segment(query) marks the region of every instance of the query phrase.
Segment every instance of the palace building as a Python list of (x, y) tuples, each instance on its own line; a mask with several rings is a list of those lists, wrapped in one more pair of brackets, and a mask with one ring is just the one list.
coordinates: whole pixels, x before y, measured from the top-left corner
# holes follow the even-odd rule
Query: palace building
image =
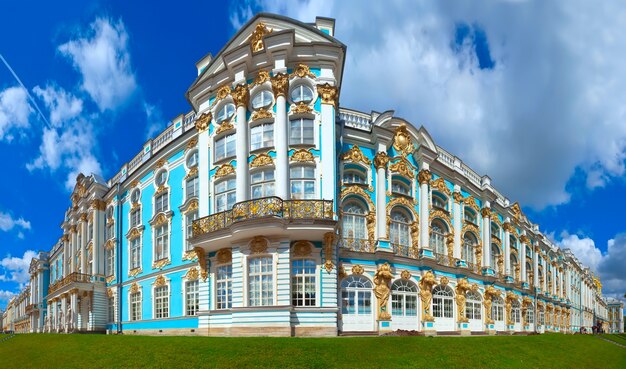
[(365, 113), (338, 106), (347, 47), (334, 37), (334, 20), (320, 17), (311, 25), (273, 14), (257, 14), (214, 57), (209, 54), (196, 63), (198, 75), (185, 94), (192, 110), (175, 118), (163, 132), (140, 147), (137, 154), (108, 181), (95, 175), (78, 175), (68, 210), (62, 215), (59, 241), (32, 261), (30, 286), (7, 307), (11, 330), (37, 332), (99, 332), (137, 334), (328, 336), (358, 332), (382, 333), (403, 329), (428, 334), (486, 334), (526, 332), (573, 332), (609, 319), (599, 280), (570, 251), (559, 249), (525, 216), (520, 207), (495, 189), (488, 176), (478, 174), (460, 159), (436, 144), (424, 127), (417, 128), (391, 111)]

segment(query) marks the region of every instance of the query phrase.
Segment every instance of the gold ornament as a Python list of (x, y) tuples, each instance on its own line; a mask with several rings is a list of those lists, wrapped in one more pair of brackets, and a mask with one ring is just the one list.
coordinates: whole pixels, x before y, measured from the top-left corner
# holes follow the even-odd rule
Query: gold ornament
[(280, 96), (287, 96), (288, 91), (289, 87), (289, 79), (286, 73), (278, 73), (272, 77), (271, 80), (272, 89), (275, 96), (277, 98)]
[(458, 322), (463, 323), (468, 322), (468, 318), (465, 316), (466, 300), (466, 294), (471, 288), (467, 278), (463, 278), (458, 281), (455, 289), (456, 293), (455, 299), (457, 303), (457, 310)]
[(156, 287), (159, 287), (167, 285), (166, 284), (166, 280), (164, 276), (162, 275), (160, 275), (156, 277), (154, 283), (152, 284)]
[(372, 162), (365, 156), (361, 150), (358, 145), (353, 145), (349, 150), (342, 154), (341, 159), (346, 161), (350, 161), (356, 163), (362, 163), (369, 166)]
[(211, 119), (212, 121), (212, 116), (211, 112), (205, 112), (198, 117), (195, 122), (195, 126), (198, 132), (203, 132), (208, 129)]
[(481, 209), (481, 214), (483, 218), (490, 217), (491, 211), (491, 209), (486, 207)]
[(293, 105), (291, 109), (291, 114), (305, 114), (310, 113), (312, 112), (312, 108), (307, 104), (303, 102), (301, 102), (296, 105)]
[(230, 121), (224, 121), (219, 125), (218, 126), (215, 132), (215, 135), (218, 135), (224, 132), (226, 132), (235, 129), (235, 127), (233, 123), (229, 120)]
[(189, 269), (185, 276), (185, 278), (189, 281), (194, 281), (198, 279), (199, 278), (199, 274), (198, 270), (194, 267), (190, 269)]
[(362, 275), (364, 272), (364, 268), (360, 265), (356, 264), (358, 265), (353, 265), (352, 270), (351, 268), (352, 274), (358, 275)]
[(259, 85), (264, 83), (270, 80), (270, 76), (268, 71), (262, 70), (258, 72), (257, 76), (254, 81), (254, 85)]
[(436, 190), (443, 193), (448, 196), (450, 196), (451, 192), (447, 186), (446, 187), (445, 181), (442, 177), (438, 177), (440, 178), (430, 181), (431, 189)]
[(225, 248), (217, 251), (217, 260), (218, 264), (222, 264), (229, 263), (232, 261), (232, 252), (230, 248)]
[(311, 255), (312, 249), (311, 243), (307, 241), (296, 241), (292, 247), (292, 250), (293, 256), (299, 257), (303, 257)]
[(401, 273), (401, 278), (405, 280), (409, 280), (411, 277), (411, 273), (407, 270), (403, 270)]
[(206, 260), (206, 254), (204, 249), (200, 247), (194, 247), (194, 249), (198, 258), (198, 262), (201, 270), (200, 275), (203, 281), (206, 281), (208, 277), (208, 272)]
[(214, 104), (230, 95), (231, 94), (231, 90), (229, 86), (226, 85), (221, 87), (217, 90), (216, 97), (216, 99), (214, 103)]
[(430, 306), (432, 299), (432, 287), (436, 284), (436, 280), (434, 274), (429, 269), (422, 277), (419, 282), (420, 296), (422, 303), (423, 310), (422, 319), (423, 322), (432, 322), (435, 320), (430, 313)]
[(193, 137), (188, 141), (186, 146), (186, 150), (194, 149), (197, 145), (198, 141), (196, 137)]
[(269, 111), (265, 109), (260, 109), (258, 110), (253, 112), (251, 119), (252, 121), (256, 121), (262, 119), (264, 119), (273, 118), (273, 114)]
[(440, 280), (439, 284), (443, 286), (447, 286), (449, 283), (449, 279), (445, 276), (444, 276), (440, 278)]
[(390, 160), (390, 159), (386, 152), (377, 152), (374, 158), (374, 164), (376, 168), (377, 169), (382, 168), (386, 168), (387, 165)]
[(308, 76), (309, 77), (315, 79), (316, 75), (310, 71), (310, 69), (307, 65), (303, 64), (298, 64), (294, 69), (290, 76), (291, 78), (296, 77), (303, 78)]
[(432, 176), (431, 172), (427, 169), (423, 169), (419, 171), (418, 176), (418, 181), (420, 185), (425, 183), (429, 183), (430, 179), (431, 181)]
[(249, 91), (247, 85), (243, 84), (238, 84), (235, 88), (231, 93), (234, 102), (237, 107), (247, 107), (249, 100)]
[(221, 177), (235, 173), (235, 169), (231, 164), (227, 163), (228, 164), (224, 164), (217, 169), (215, 173), (215, 178), (221, 178)]
[(250, 38), (250, 45), (253, 53), (261, 51), (265, 48), (263, 38), (265, 36), (272, 32), (272, 29), (268, 28), (264, 23), (260, 22), (257, 25)]
[(132, 293), (136, 293), (138, 292), (140, 287), (139, 286), (136, 282), (135, 282), (131, 284), (130, 291)]
[(267, 153), (263, 153), (255, 156), (250, 163), (250, 168), (255, 168), (269, 165), (273, 165), (273, 159)]
[(348, 195), (356, 195), (362, 198), (362, 200), (366, 201), (368, 205), (370, 211), (374, 211), (375, 206), (369, 195), (365, 191), (363, 188), (357, 185), (350, 185), (352, 186), (347, 186), (341, 190), (340, 194), (340, 198), (342, 202)]
[(379, 267), (374, 276), (374, 282), (375, 286), (373, 290), (378, 302), (378, 320), (391, 320), (391, 315), (387, 309), (387, 305), (389, 298), (390, 293), (390, 289), (389, 285), (391, 280), (393, 276), (391, 272), (391, 268), (388, 263), (384, 263)]
[(328, 83), (321, 85), (317, 85), (318, 94), (320, 95), (322, 100), (322, 104), (330, 104), (337, 108), (338, 102), (339, 97), (337, 88), (334, 86), (332, 86)]
[(250, 242), (250, 249), (252, 254), (266, 253), (268, 246), (268, 241), (263, 237), (259, 236), (255, 236)]
[(325, 258), (324, 267), (329, 274), (334, 267), (333, 260), (332, 262), (333, 254), (333, 249), (335, 238), (335, 234), (331, 232), (324, 233), (324, 252)]
[(295, 151), (290, 158), (291, 161), (300, 162), (312, 162), (314, 161), (314, 157), (312, 153), (308, 150), (304, 149), (300, 149), (296, 151)]
[(413, 167), (407, 159), (403, 157), (401, 157), (398, 161), (390, 165), (389, 168), (390, 171), (398, 173), (404, 177), (408, 179), (410, 179), (414, 178), (413, 171)]

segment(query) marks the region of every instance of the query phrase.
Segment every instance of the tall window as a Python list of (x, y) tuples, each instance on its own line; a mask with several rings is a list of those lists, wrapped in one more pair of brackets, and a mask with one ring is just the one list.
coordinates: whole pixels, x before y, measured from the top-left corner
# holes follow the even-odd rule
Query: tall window
[(463, 239), (462, 257), (467, 263), (474, 263), (474, 250), (477, 243), (476, 238), (472, 233), (466, 232)]
[(512, 318), (513, 322), (518, 323), (520, 323), (520, 305), (518, 301), (514, 299), (511, 305), (512, 307), (511, 314), (512, 312)]
[(294, 166), (290, 168), (290, 174), (291, 196), (292, 199), (314, 199), (315, 195), (315, 169), (311, 166)]
[(169, 254), (168, 247), (168, 224), (164, 224), (157, 227), (155, 231), (155, 246), (154, 261), (168, 258)]
[(130, 216), (130, 227), (132, 228), (138, 226), (141, 222), (141, 211), (138, 207), (137, 209), (131, 211)]
[(249, 306), (268, 306), (273, 304), (273, 263), (271, 257), (257, 257), (249, 259), (248, 273), (249, 295)]
[(272, 196), (275, 194), (274, 169), (270, 168), (271, 169), (258, 170), (251, 173), (251, 194), (253, 199)]
[(109, 322), (113, 323), (115, 320), (115, 301), (114, 297), (110, 297), (109, 299), (108, 297), (108, 322)]
[(308, 86), (304, 85), (300, 85), (293, 88), (291, 92), (291, 99), (295, 104), (302, 102), (306, 104), (311, 102), (313, 98), (313, 90)]
[(531, 306), (527, 309), (526, 314), (526, 320), (528, 324), (533, 324), (534, 322), (534, 308), (535, 307)]
[(198, 164), (199, 154), (198, 150), (193, 150), (192, 152), (187, 158), (186, 164), (189, 169), (196, 167)]
[(272, 105), (273, 101), (273, 97), (271, 92), (267, 90), (262, 90), (254, 95), (251, 100), (251, 104), (253, 109), (256, 110), (263, 108), (267, 108)]
[(168, 192), (164, 192), (156, 197), (155, 202), (155, 214), (169, 210), (169, 194)]
[(343, 219), (342, 223), (343, 227), (343, 237), (350, 239), (367, 239), (366, 227), (365, 210), (363, 206), (355, 201), (352, 201), (343, 206)]
[(314, 125), (312, 119), (298, 118), (300, 119), (294, 119), (290, 121), (290, 145), (297, 145), (301, 144), (314, 145)]
[(365, 277), (356, 275), (351, 275), (343, 280), (341, 283), (342, 293), (342, 314), (363, 315), (371, 315), (372, 310), (371, 305), (372, 284), (370, 280)]
[(410, 245), (409, 225), (410, 219), (408, 215), (401, 209), (396, 208), (391, 211), (390, 216), (390, 242), (395, 245), (405, 246), (406, 247)]
[(166, 284), (166, 286), (162, 286), (154, 288), (155, 294), (155, 319), (165, 318), (169, 318), (169, 288)]
[(516, 276), (515, 270), (516, 270), (517, 263), (517, 259), (513, 253), (511, 253), (510, 256), (510, 262), (511, 274), (514, 276)]
[(492, 243), (491, 246), (491, 267), (492, 267), (494, 271), (499, 272), (498, 263), (497, 263), (499, 255), (500, 254), (499, 249), (497, 245)]
[(453, 292), (451, 288), (447, 286), (437, 285), (439, 286), (435, 286), (432, 293), (433, 297), (432, 301), (433, 305), (433, 317), (438, 318), (453, 318)]
[(114, 275), (115, 261), (115, 257), (114, 248), (111, 248), (106, 250), (106, 260), (107, 262), (106, 266), (106, 270), (107, 276), (112, 276)]
[(465, 221), (475, 224), (477, 224), (476, 215), (476, 214), (474, 211), (467, 207), (465, 207), (464, 212), (464, 217)]
[(250, 150), (252, 151), (263, 148), (273, 147), (274, 134), (273, 123), (267, 123), (255, 126), (251, 128), (250, 146)]
[(235, 105), (231, 103), (227, 104), (225, 104), (218, 112), (216, 116), (216, 123), (219, 124), (224, 121), (229, 119), (234, 115), (235, 111)]
[(236, 201), (236, 178), (230, 178), (215, 183), (216, 212), (222, 212), (220, 211), (230, 210)]
[(94, 234), (93, 222), (89, 222), (88, 229), (88, 240), (93, 240), (93, 232)]
[(471, 291), (466, 294), (466, 307), (465, 311), (466, 315), (466, 318), (470, 319), (481, 320), (481, 296), (477, 292)]
[(191, 316), (195, 315), (199, 309), (199, 280), (193, 281), (187, 281), (185, 286), (186, 292), (185, 301), (186, 311), (186, 315)]
[(417, 316), (417, 286), (412, 282), (407, 280), (401, 279), (394, 282), (392, 286), (392, 316)]
[(504, 319), (504, 306), (503, 299), (500, 297), (493, 297), (492, 310), (492, 319), (496, 321), (503, 321)]
[(141, 237), (136, 237), (130, 241), (130, 255), (131, 269), (136, 269), (141, 267), (141, 243), (140, 241)]
[(135, 292), (130, 295), (130, 300), (131, 304), (130, 305), (131, 309), (130, 320), (134, 321), (139, 320), (141, 320), (141, 296), (140, 292)]
[(441, 221), (437, 220), (433, 220), (431, 224), (431, 228), (430, 239), (431, 248), (437, 253), (442, 255), (446, 255), (445, 240), (445, 233), (447, 232), (447, 228)]
[(185, 251), (189, 251), (193, 248), (191, 244), (191, 243), (187, 240), (193, 236), (193, 221), (197, 219), (198, 217), (198, 212), (197, 210), (189, 212), (185, 216), (186, 230), (185, 235), (186, 233), (185, 246)]
[[(140, 197), (140, 193), (139, 189), (134, 189), (131, 193), (131, 202), (132, 204), (136, 204), (139, 203)], [(163, 171), (162, 173), (164, 173)]]
[(316, 262), (312, 259), (298, 259), (292, 261), (292, 306), (315, 306), (316, 302)]
[(159, 171), (158, 171), (156, 175), (155, 176), (155, 184), (158, 186), (164, 186), (167, 180), (167, 171), (163, 169)]
[(236, 137), (234, 134), (230, 134), (219, 139), (215, 143), (215, 160), (218, 161), (225, 158), (234, 156), (236, 152)]
[(525, 274), (525, 280), (530, 283), (532, 283), (532, 281), (530, 281), (530, 274), (532, 270), (531, 268), (532, 268), (530, 263), (526, 263)]
[(114, 222), (110, 221), (111, 222), (107, 221), (106, 230), (106, 236), (107, 240), (115, 237)]
[(186, 199), (190, 199), (196, 197), (198, 197), (199, 187), (199, 177), (196, 175), (186, 180)]
[(216, 309), (230, 309), (232, 306), (232, 265), (222, 265), (217, 267), (216, 280)]

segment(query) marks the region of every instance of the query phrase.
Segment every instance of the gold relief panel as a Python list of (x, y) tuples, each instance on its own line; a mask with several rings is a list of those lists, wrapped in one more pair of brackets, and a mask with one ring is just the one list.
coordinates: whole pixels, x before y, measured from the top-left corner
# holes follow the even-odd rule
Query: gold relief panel
[(156, 196), (168, 190), (168, 187), (164, 185), (160, 185), (157, 189), (154, 195), (155, 196)]
[(453, 195), (453, 199), (455, 203), (459, 203), (462, 204), (464, 202), (464, 198), (462, 194), (463, 193), (458, 192), (454, 192)]
[(501, 226), (502, 226), (502, 223), (497, 213), (493, 212), (490, 215), (490, 220), (494, 222)]
[(440, 219), (445, 222), (448, 227), (449, 231), (452, 233), (453, 232), (453, 228), (451, 227), (450, 220), (451, 217), (449, 213), (440, 209), (431, 209), (429, 216), (429, 222), (436, 218)]
[(153, 226), (158, 226), (166, 223), (170, 220), (169, 219), (164, 213), (159, 213), (154, 221)]
[(81, 213), (80, 216), (80, 221), (85, 222), (87, 221), (87, 214), (85, 213)]
[(131, 284), (130, 291), (131, 293), (135, 293), (139, 292), (140, 288), (138, 284), (135, 282)]
[(502, 244), (500, 239), (496, 236), (495, 235), (491, 235), (491, 242), (499, 246), (500, 248)]
[(326, 83), (321, 85), (317, 85), (317, 89), (318, 93), (321, 97), (323, 104), (330, 104), (337, 108), (339, 95), (336, 87), (329, 84), (330, 83)]
[(107, 297), (111, 298), (114, 295), (113, 292), (112, 288), (107, 288)]
[(465, 222), (462, 229), (461, 233), (462, 237), (464, 236), (467, 231), (472, 232), (477, 239), (479, 239), (480, 234), (479, 229), (475, 224), (467, 222)]
[(199, 206), (198, 201), (197, 199), (193, 199), (189, 204), (187, 208), (188, 209), (185, 209), (183, 213), (187, 214), (188, 213), (193, 211), (198, 210)]
[(230, 263), (232, 260), (232, 252), (230, 248), (225, 248), (217, 251), (217, 260), (218, 264), (223, 264)]
[(353, 185), (345, 187), (341, 190), (340, 195), (341, 201), (344, 201), (347, 196), (352, 195), (356, 195), (362, 197), (363, 200), (367, 202), (370, 211), (374, 211), (375, 206), (369, 195), (365, 191), (363, 188), (357, 185)]
[(343, 279), (344, 278), (348, 275), (347, 274), (343, 265), (340, 265), (338, 268), (338, 270), (337, 275), (339, 280)]
[(412, 275), (411, 274), (408, 270), (403, 270), (400, 275), (402, 279), (407, 280), (409, 280), (410, 279)]
[(306, 241), (298, 241), (292, 246), (292, 250), (293, 256), (298, 257), (303, 257), (311, 255), (312, 251), (312, 246), (310, 242)]
[[(419, 248), (419, 221), (415, 221), (411, 223), (410, 227), (410, 231), (412, 243), (413, 250), (411, 250), (413, 256), (411, 257), (416, 257), (417, 255), (417, 251)], [(389, 233), (389, 227), (390, 223), (388, 220), (388, 228), (387, 232)]]
[(504, 222), (506, 223), (503, 223), (503, 230), (508, 233), (515, 236), (516, 234), (515, 227), (510, 224), (512, 223), (508, 222)]
[(97, 199), (92, 201), (91, 206), (93, 208), (100, 211), (105, 211), (106, 209), (106, 203), (102, 200)]
[[(441, 177), (439, 177), (439, 178), (435, 180), (431, 180), (430, 184), (431, 188), (431, 189), (436, 190), (443, 193), (448, 196), (452, 195), (451, 194), (451, 191), (449, 189), (446, 185), (445, 180)], [(462, 199), (462, 194), (461, 197)]]
[(264, 119), (273, 118), (273, 114), (269, 111), (265, 109), (260, 109), (253, 112), (251, 117), (251, 121), (256, 121), (262, 119)]
[(154, 283), (152, 284), (156, 287), (165, 286), (166, 284), (166, 280), (164, 276), (162, 275), (160, 275), (156, 277)]
[(185, 278), (189, 281), (194, 281), (198, 279), (199, 277), (199, 273), (197, 268), (193, 267), (194, 268), (189, 269), (185, 276)]
[(264, 45), (263, 37), (267, 35), (272, 32), (272, 29), (268, 28), (263, 22), (259, 22), (257, 25), (250, 38), (250, 45), (253, 53), (255, 53), (264, 50), (265, 46)]
[(290, 158), (291, 161), (300, 162), (314, 162), (314, 157), (312, 153), (309, 150), (305, 149), (299, 149), (294, 152)]
[(130, 270), (128, 275), (130, 276), (128, 277), (134, 277), (143, 272), (141, 268), (135, 268), (131, 270)]
[(212, 116), (211, 112), (204, 112), (196, 119), (195, 124), (195, 128), (196, 128), (198, 132), (203, 132), (208, 129), (211, 119), (212, 121)]
[(333, 249), (335, 238), (335, 234), (331, 232), (325, 233), (323, 238), (324, 246), (324, 252), (325, 258), (324, 267), (329, 274), (334, 267), (332, 259), (333, 255)]
[(216, 99), (214, 103), (214, 105), (220, 100), (221, 100), (227, 97), (231, 94), (231, 90), (229, 86), (227, 85), (220, 87), (217, 91), (216, 95)]
[(515, 202), (511, 207), (511, 211), (513, 214), (515, 218), (519, 220), (521, 213), (522, 215), (521, 208), (518, 202)]
[(200, 267), (200, 275), (203, 281), (206, 281), (208, 277), (208, 272), (206, 258), (206, 253), (204, 249), (199, 247), (195, 247), (194, 249), (198, 258), (198, 262)]
[(315, 79), (316, 75), (310, 71), (310, 69), (307, 65), (303, 64), (298, 64), (294, 69), (290, 76), (292, 78), (297, 77), (301, 78), (308, 77)]
[(290, 111), (291, 114), (305, 114), (312, 113), (312, 108), (307, 104), (303, 102), (291, 106), (291, 110)]
[(386, 211), (389, 218), (391, 211), (395, 206), (400, 205), (406, 207), (413, 217), (414, 221), (417, 221), (419, 218), (418, 214), (416, 213), (414, 208), (415, 204), (415, 203), (405, 197), (395, 197), (389, 201), (386, 206)]
[(415, 148), (412, 142), (411, 137), (407, 129), (406, 125), (403, 123), (396, 128), (395, 133), (393, 144), (394, 149), (404, 156), (410, 155), (414, 150)]
[(183, 261), (189, 261), (193, 260), (197, 258), (197, 254), (196, 254), (195, 250), (190, 250), (185, 252), (182, 258)]
[(358, 265), (353, 265), (351, 269), (352, 274), (358, 275), (362, 275), (364, 273), (364, 269), (361, 265), (357, 264)]
[(192, 138), (188, 141), (186, 146), (186, 150), (190, 150), (195, 148), (197, 145), (198, 141), (196, 137)]
[(152, 268), (153, 269), (161, 269), (166, 266), (171, 264), (171, 261), (168, 259), (163, 259), (153, 263)]
[(474, 197), (470, 195), (466, 198), (463, 201), (464, 204), (472, 209), (477, 213), (475, 214), (479, 214), (481, 210), (476, 201)]
[(403, 157), (402, 156), (399, 160), (389, 166), (389, 170), (393, 172), (399, 173), (401, 175), (409, 179), (413, 179), (414, 178), (413, 171), (413, 167), (407, 159)]
[(215, 135), (218, 135), (224, 132), (225, 132), (236, 129), (234, 128), (236, 127), (232, 124), (231, 120), (225, 121), (222, 122), (217, 128), (215, 132)]
[(289, 85), (289, 79), (287, 74), (283, 73), (279, 73), (275, 75), (271, 78), (272, 91), (277, 99), (280, 96), (287, 96)]
[(136, 180), (131, 181), (129, 185), (129, 188), (133, 188), (137, 186), (140, 182), (139, 181), (135, 179)]
[(186, 175), (185, 178), (186, 179), (194, 177), (198, 175), (198, 167), (196, 166), (192, 168), (191, 168)]
[(444, 276), (440, 278), (439, 284), (443, 286), (447, 286), (449, 283), (449, 279), (445, 276)]
[(164, 158), (159, 159), (156, 163), (156, 168), (160, 168), (164, 166), (167, 162), (168, 161)]
[(376, 169), (385, 168), (386, 168), (390, 160), (390, 159), (386, 152), (377, 152), (374, 158), (374, 164), (376, 168)]
[(522, 235), (520, 238), (520, 242), (524, 244), (527, 244), (527, 246), (530, 242), (529, 238), (525, 235)]
[(256, 254), (263, 253), (267, 252), (268, 244), (268, 243), (267, 239), (261, 236), (255, 236), (250, 242), (249, 246), (252, 254)]
[(142, 232), (142, 231), (140, 228), (136, 227), (132, 229), (131, 230), (128, 234), (127, 237), (128, 240), (133, 240), (141, 236)]
[(247, 85), (243, 84), (238, 84), (235, 88), (231, 93), (232, 99), (233, 97), (234, 102), (237, 107), (247, 107), (247, 106), (249, 102), (249, 91)]
[(273, 160), (269, 154), (267, 153), (263, 153), (257, 155), (251, 160), (250, 165), (251, 168), (263, 167), (264, 166), (272, 165), (274, 164)]
[(115, 276), (113, 275), (109, 276), (106, 279), (106, 283), (110, 284), (111, 283), (115, 280)]
[(376, 216), (374, 211), (369, 211), (367, 215), (366, 216), (366, 225), (368, 233), (368, 240), (373, 244), (375, 241), (375, 234)]
[(115, 246), (115, 238), (114, 238), (106, 241), (104, 245), (105, 250), (109, 250), (114, 248)]
[(226, 163), (228, 164), (224, 164), (217, 169), (215, 173), (215, 178), (219, 178), (228, 175), (235, 173), (235, 169), (232, 164)]
[(437, 284), (435, 276), (432, 271), (429, 270), (422, 276), (419, 282), (419, 286), (420, 290), (419, 294), (422, 302), (422, 307), (423, 311), (422, 316), (422, 321), (427, 322), (433, 322), (434, 320), (433, 316), (430, 313), (430, 309), (432, 298), (432, 289), (435, 284)]

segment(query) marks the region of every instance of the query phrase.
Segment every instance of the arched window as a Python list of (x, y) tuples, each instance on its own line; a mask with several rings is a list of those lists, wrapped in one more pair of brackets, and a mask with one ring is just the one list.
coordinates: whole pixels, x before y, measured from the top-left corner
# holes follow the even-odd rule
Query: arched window
[(472, 233), (466, 232), (464, 236), (463, 243), (462, 253), (461, 257), (468, 263), (474, 263), (474, 251), (477, 244), (477, 239)]
[(500, 252), (499, 247), (494, 243), (492, 243), (491, 246), (491, 260), (490, 258), (491, 263), (491, 267), (492, 267), (494, 271), (499, 272), (498, 265), (497, 263)]
[(165, 184), (167, 180), (167, 171), (165, 170), (161, 170), (157, 172), (155, 176), (155, 183), (157, 187)]
[(196, 167), (198, 164), (199, 155), (198, 150), (193, 150), (188, 156), (186, 162), (188, 170), (189, 169)]
[(496, 321), (503, 321), (504, 319), (504, 303), (502, 298), (500, 297), (493, 297), (492, 302), (492, 319)]
[(520, 310), (520, 304), (518, 300), (513, 300), (511, 304), (512, 308), (511, 312), (512, 316), (512, 319), (514, 323), (520, 323), (521, 319)]
[(482, 299), (479, 293), (474, 291), (469, 291), (466, 295), (466, 308), (465, 312), (466, 314), (466, 318), (480, 320), (481, 318), (481, 301)]
[(228, 103), (221, 107), (216, 116), (216, 123), (220, 125), (222, 121), (228, 120), (234, 115), (235, 111), (235, 105), (231, 103)]
[(394, 282), (392, 286), (392, 316), (417, 316), (417, 289), (416, 284), (408, 280), (401, 279)]
[(267, 108), (272, 105), (273, 101), (273, 97), (271, 92), (268, 90), (262, 90), (257, 93), (252, 97), (251, 104), (253, 109), (256, 110), (264, 108)]
[(341, 284), (342, 292), (342, 314), (367, 315), (371, 314), (371, 302), (372, 284), (370, 280), (363, 276), (351, 275), (343, 280)]
[(410, 237), (409, 230), (410, 218), (408, 214), (402, 209), (398, 208), (394, 208), (390, 214), (390, 242), (397, 246), (404, 246), (400, 248), (408, 253), (408, 248), (407, 248), (410, 244)]
[(454, 294), (451, 288), (448, 286), (439, 285), (434, 287), (432, 294), (433, 296), (432, 302), (433, 306), (433, 317), (438, 318), (453, 318), (453, 296)]
[(301, 102), (307, 104), (311, 102), (314, 94), (312, 89), (308, 85), (300, 84), (292, 89), (290, 96), (292, 101), (297, 104)]
[(365, 216), (366, 212), (364, 206), (356, 201), (349, 201), (343, 207), (343, 237), (350, 239), (367, 239), (366, 222)]
[(392, 193), (400, 194), (408, 196), (410, 195), (410, 186), (401, 179), (396, 176), (392, 179), (392, 185), (391, 189)]
[(446, 199), (441, 195), (433, 193), (432, 196), (432, 206), (436, 208), (447, 210), (447, 199)]
[(464, 212), (464, 217), (465, 221), (475, 224), (477, 224), (476, 215), (476, 214), (471, 208), (467, 207), (465, 207)]
[(366, 176), (364, 172), (360, 170), (353, 168), (348, 169), (344, 170), (343, 178), (343, 182), (347, 184), (366, 184)]
[(430, 240), (431, 248), (437, 253), (442, 255), (446, 255), (445, 240), (445, 234), (448, 232), (447, 227), (444, 223), (437, 219), (432, 221), (431, 226)]

